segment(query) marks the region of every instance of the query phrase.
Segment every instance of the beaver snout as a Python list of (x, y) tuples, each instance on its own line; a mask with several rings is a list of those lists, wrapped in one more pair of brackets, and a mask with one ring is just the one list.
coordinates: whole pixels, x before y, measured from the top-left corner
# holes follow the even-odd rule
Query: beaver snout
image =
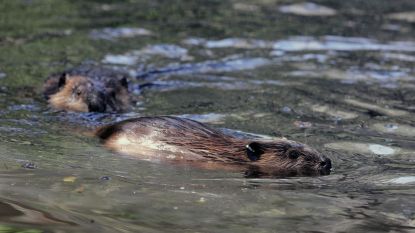
[(331, 160), (328, 158), (324, 158), (322, 162), (320, 164), (320, 171), (321, 175), (329, 175), (331, 173), (332, 165)]
[(90, 94), (87, 99), (88, 106), (88, 110), (91, 112), (105, 112), (106, 110), (106, 95), (102, 92), (95, 92), (97, 93)]

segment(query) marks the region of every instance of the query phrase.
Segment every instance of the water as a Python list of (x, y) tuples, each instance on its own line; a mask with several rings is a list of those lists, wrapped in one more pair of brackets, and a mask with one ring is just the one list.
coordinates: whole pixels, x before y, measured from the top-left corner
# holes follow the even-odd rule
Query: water
[[(413, 24), (415, 3), (410, 0), (387, 0), (349, 1), (320, 0), (312, 2), (290, 1), (207, 1), (202, 4), (198, 1), (79, 1), (18, 0), (0, 2), (0, 167), (0, 232), (415, 232), (415, 226), (415, 117), (414, 76), (415, 46)], [(106, 151), (90, 134), (95, 125), (137, 116), (166, 114), (184, 116), (201, 121), (243, 137), (248, 131), (252, 137), (285, 137), (306, 143), (325, 153), (333, 160), (334, 170), (330, 176), (263, 179), (245, 179), (242, 174), (222, 171), (209, 171), (137, 160)], [(81, 64), (94, 64), (128, 74), (137, 102), (131, 113), (117, 115), (61, 113), (49, 110), (41, 94), (41, 85), (49, 74), (76, 67)]]

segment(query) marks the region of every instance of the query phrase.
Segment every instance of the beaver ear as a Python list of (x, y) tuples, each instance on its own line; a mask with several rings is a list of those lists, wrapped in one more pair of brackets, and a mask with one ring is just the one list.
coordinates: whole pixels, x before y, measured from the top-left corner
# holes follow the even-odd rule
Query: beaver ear
[(68, 77), (68, 75), (65, 71), (64, 74), (63, 72), (59, 78), (58, 86), (59, 88), (65, 85), (67, 77)]
[(122, 86), (128, 89), (128, 82), (126, 77), (125, 76), (121, 78), (123, 79), (120, 80), (121, 87)]
[(251, 161), (255, 161), (259, 160), (261, 156), (264, 152), (260, 143), (256, 142), (251, 142), (250, 144), (246, 145), (246, 152), (247, 156)]

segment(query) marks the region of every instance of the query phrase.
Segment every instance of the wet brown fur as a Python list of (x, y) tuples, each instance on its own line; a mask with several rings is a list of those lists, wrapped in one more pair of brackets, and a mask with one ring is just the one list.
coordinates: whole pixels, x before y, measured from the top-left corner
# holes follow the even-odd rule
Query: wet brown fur
[[(329, 173), (329, 171), (323, 171), (320, 164), (328, 159), (316, 151), (303, 144), (283, 139), (279, 139), (271, 141), (255, 141), (238, 138), (225, 134), (218, 130), (209, 127), (199, 122), (183, 118), (163, 116), (164, 117), (146, 117), (131, 119), (97, 129), (96, 134), (103, 142), (106, 147), (114, 151), (144, 159), (151, 160), (170, 161), (174, 163), (189, 164), (204, 168), (233, 170), (252, 169), (262, 174), (277, 175), (313, 175)], [(247, 145), (258, 145), (257, 150), (263, 151), (258, 160), (252, 161), (247, 155)], [(296, 153), (297, 159), (288, 158), (290, 153)]]
[(63, 110), (83, 112), (89, 112), (88, 106), (84, 100), (83, 102), (83, 98), (78, 98), (74, 96), (74, 89), (79, 86), (87, 85), (88, 81), (87, 77), (78, 76), (74, 76), (67, 80), (64, 86), (58, 91), (56, 93), (49, 96), (49, 104), (54, 108), (59, 110)]

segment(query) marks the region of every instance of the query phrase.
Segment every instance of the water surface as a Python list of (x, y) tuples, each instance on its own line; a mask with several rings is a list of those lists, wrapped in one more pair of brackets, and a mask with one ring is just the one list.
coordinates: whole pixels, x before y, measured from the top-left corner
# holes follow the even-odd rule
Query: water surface
[[(387, 0), (350, 1), (319, 0), (314, 2), (261, 0), (199, 1), (83, 1), (18, 0), (0, 2), (0, 156), (0, 232), (309, 232), (415, 232), (415, 117), (414, 77), (415, 47), (413, 24), (415, 4), (412, 0)], [(242, 174), (220, 171), (207, 171), (189, 167), (180, 167), (137, 160), (106, 151), (89, 133), (96, 125), (131, 117), (153, 115), (177, 115), (196, 119), (234, 134), (261, 137), (284, 137), (309, 144), (329, 156), (335, 165), (331, 176), (245, 179)], [(49, 74), (86, 64), (101, 66), (128, 74), (130, 83), (137, 102), (130, 113), (118, 115), (61, 113), (49, 109), (40, 93), (42, 84)]]

